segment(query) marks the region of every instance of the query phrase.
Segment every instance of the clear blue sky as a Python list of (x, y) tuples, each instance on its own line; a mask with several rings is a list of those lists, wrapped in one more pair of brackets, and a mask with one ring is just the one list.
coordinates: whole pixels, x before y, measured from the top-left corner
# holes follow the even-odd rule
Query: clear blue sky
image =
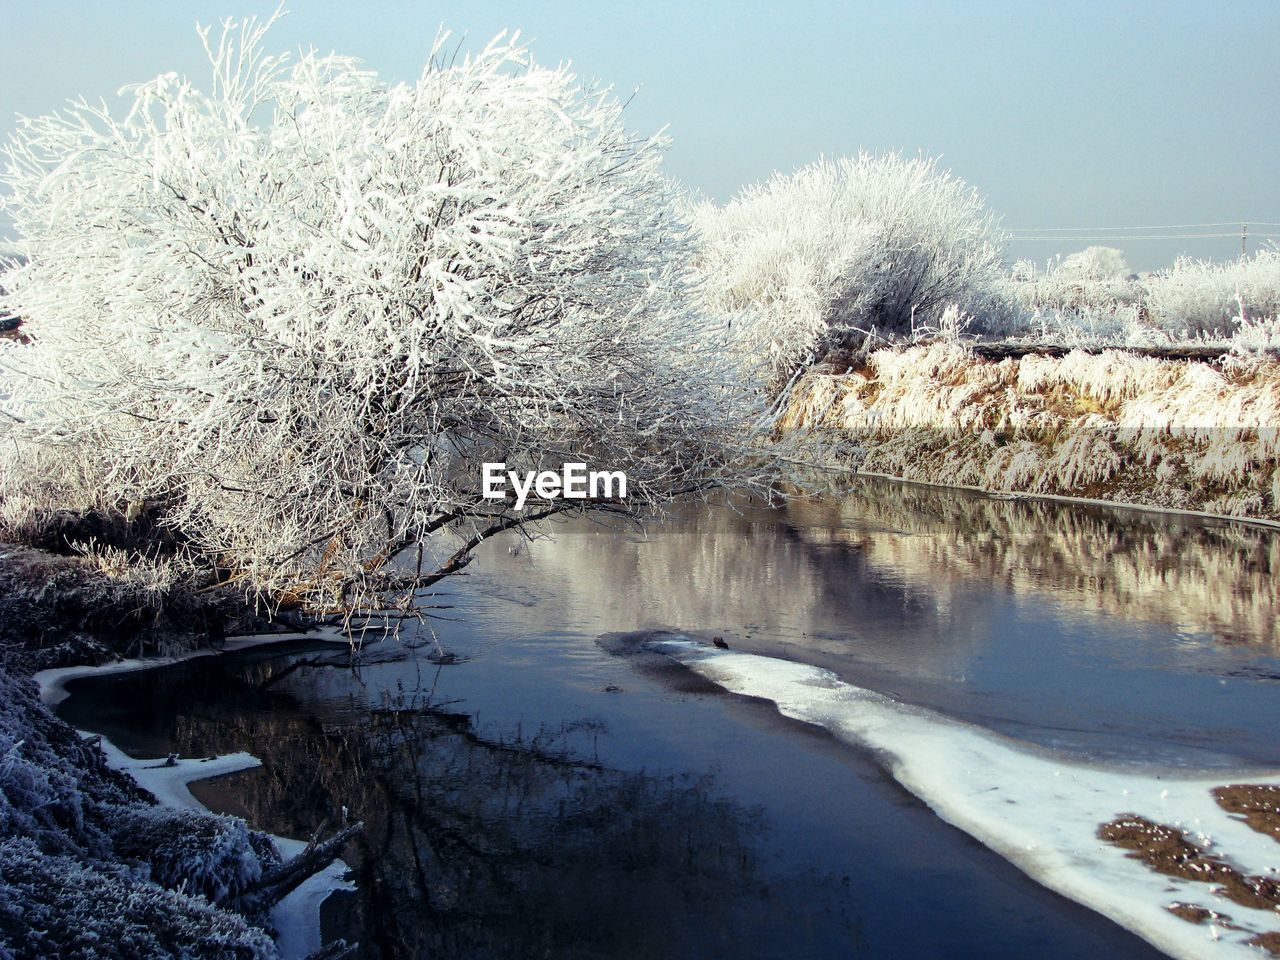
[[(628, 112), (638, 132), (667, 126), (675, 142), (667, 160), (670, 174), (720, 200), (775, 170), (789, 171), (819, 156), (896, 149), (942, 156), (944, 164), (981, 190), (1009, 228), (1146, 226), (1245, 219), (1280, 223), (1280, 66), (1280, 2), (1273, 0), (1106, 2), (753, 2), (749, 0), (633, 3), (487, 0), (465, 2), (293, 0), (273, 39), (280, 49), (308, 45), (358, 56), (388, 79), (414, 77), (441, 22), (481, 44), (502, 27), (521, 27), (544, 63), (570, 59), (582, 75), (606, 81), (623, 93), (642, 88)], [(228, 15), (271, 12), (271, 1), (48, 0), (7, 4), (0, 39), (0, 135), (7, 138), (17, 113), (46, 113), (74, 95), (112, 96), (120, 86), (171, 69), (202, 78), (202, 56), (192, 24)], [(1239, 253), (1238, 238), (1212, 240), (1118, 241), (1135, 269), (1156, 268), (1180, 253), (1226, 259)], [(1043, 259), (1086, 246), (1088, 241), (1015, 242), (1010, 256)]]

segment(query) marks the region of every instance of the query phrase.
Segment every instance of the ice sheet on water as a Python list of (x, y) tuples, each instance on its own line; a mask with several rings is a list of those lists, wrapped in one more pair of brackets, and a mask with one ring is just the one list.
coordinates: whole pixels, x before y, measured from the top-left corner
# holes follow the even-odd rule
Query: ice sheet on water
[[(810, 665), (713, 648), (679, 636), (651, 641), (648, 648), (668, 655), (728, 691), (771, 700), (783, 715), (824, 727), (843, 740), (870, 749), (885, 757), (893, 776), (943, 818), (1010, 860), (1039, 882), (1107, 916), (1176, 957), (1259, 957), (1259, 952), (1245, 943), (1258, 933), (1280, 929), (1280, 912), (1246, 908), (1214, 892), (1210, 885), (1162, 875), (1097, 837), (1098, 826), (1128, 812), (1189, 831), (1191, 840), (1248, 873), (1275, 876), (1280, 863), (1280, 846), (1219, 808), (1210, 789), (1228, 782), (1280, 784), (1280, 772), (1201, 775), (1136, 766), (1106, 766), (1070, 759), (841, 681), (833, 673)], [(1167, 911), (1174, 902), (1198, 905), (1231, 917), (1235, 930), (1216, 923), (1194, 925)]]

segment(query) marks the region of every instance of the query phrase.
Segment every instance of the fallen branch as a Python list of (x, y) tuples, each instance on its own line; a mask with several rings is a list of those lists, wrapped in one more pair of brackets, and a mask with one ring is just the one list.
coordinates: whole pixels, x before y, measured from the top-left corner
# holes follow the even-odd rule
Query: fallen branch
[(349, 944), (344, 940), (337, 940), (308, 955), (304, 960), (346, 960), (355, 956), (359, 944)]
[(358, 822), (345, 828), (325, 841), (318, 841), (318, 832), (302, 853), (264, 874), (262, 878), (246, 889), (241, 899), (244, 906), (264, 910), (277, 903), (309, 878), (324, 869), (338, 857), (342, 849), (364, 826), (363, 822)]

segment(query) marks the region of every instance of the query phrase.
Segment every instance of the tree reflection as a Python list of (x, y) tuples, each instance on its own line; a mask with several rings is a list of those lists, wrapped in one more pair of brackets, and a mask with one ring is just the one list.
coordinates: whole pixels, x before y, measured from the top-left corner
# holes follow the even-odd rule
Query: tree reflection
[(345, 820), (364, 820), (367, 829), (346, 853), (358, 889), (328, 910), (326, 935), (361, 941), (361, 957), (656, 957), (709, 955), (736, 947), (750, 955), (843, 951), (858, 940), (844, 885), (829, 877), (786, 875), (766, 856), (768, 829), (762, 815), (719, 794), (714, 776), (663, 776), (610, 769), (568, 747), (593, 731), (576, 724), (493, 738), (478, 730), (470, 717), (431, 702), (427, 694), (400, 692), (361, 716), (336, 724), (320, 724), (286, 694), (273, 692), (272, 678), (292, 669), (298, 654), (241, 664), (200, 662), (148, 675), (122, 675), (77, 698), (90, 711), (99, 702), (138, 703), (153, 731), (186, 756), (245, 749), (264, 759), (260, 769), (193, 785), (193, 792), (210, 806), (244, 816), (262, 830), (302, 837)]
[(518, 613), (530, 630), (561, 623), (587, 624), (603, 633), (655, 626), (768, 632), (774, 641), (798, 644), (813, 652), (840, 652), (854, 635), (864, 650), (882, 641), (902, 648), (905, 637), (916, 652), (914, 672), (946, 674), (972, 651), (963, 648), (981, 629), (956, 630), (952, 618), (961, 596), (977, 587), (1061, 603), (1074, 610), (1173, 627), (1180, 631), (1207, 635), (1220, 643), (1280, 650), (1280, 599), (1273, 573), (1280, 568), (1280, 533), (1267, 529), (1119, 509), (978, 496), (967, 492), (865, 479), (835, 483), (819, 497), (793, 499), (779, 510), (744, 504), (699, 507), (638, 532), (575, 522), (515, 553), (493, 550), (477, 564), (478, 592), (500, 593), (506, 584), (532, 584), (540, 594), (541, 608)]

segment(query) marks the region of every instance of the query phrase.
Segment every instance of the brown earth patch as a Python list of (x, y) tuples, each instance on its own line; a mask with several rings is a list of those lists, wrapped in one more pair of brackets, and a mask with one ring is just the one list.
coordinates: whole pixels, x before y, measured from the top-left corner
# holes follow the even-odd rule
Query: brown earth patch
[(1280, 931), (1272, 931), (1260, 934), (1246, 941), (1246, 945), (1260, 947), (1275, 956), (1280, 956)]
[(1214, 912), (1206, 908), (1191, 904), (1179, 902), (1168, 905), (1165, 910), (1184, 920), (1194, 924), (1202, 924), (1214, 917)]
[(1214, 788), (1212, 793), (1219, 806), (1230, 813), (1240, 815), (1251, 828), (1280, 842), (1280, 785), (1234, 784)]
[(1263, 910), (1280, 908), (1280, 883), (1268, 877), (1245, 874), (1216, 855), (1208, 853), (1187, 839), (1183, 831), (1134, 814), (1123, 814), (1115, 819), (1100, 826), (1097, 834), (1100, 839), (1131, 852), (1129, 855), (1144, 862), (1150, 868), (1165, 875), (1219, 885), (1221, 894), (1234, 902), (1246, 907)]

